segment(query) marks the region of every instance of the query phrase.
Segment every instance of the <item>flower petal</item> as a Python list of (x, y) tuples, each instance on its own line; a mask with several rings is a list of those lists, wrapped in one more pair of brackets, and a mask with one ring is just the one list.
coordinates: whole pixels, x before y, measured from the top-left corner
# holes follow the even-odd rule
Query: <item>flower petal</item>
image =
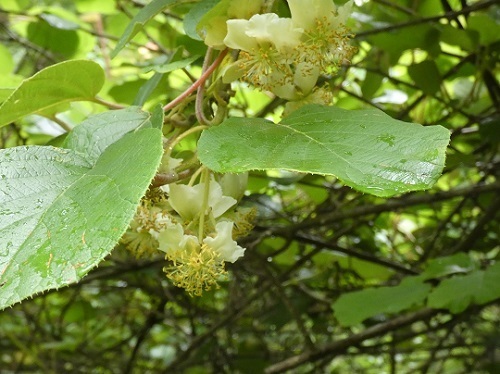
[(209, 205), (212, 209), (212, 212), (215, 218), (217, 218), (226, 212), (230, 208), (237, 203), (236, 199), (229, 196), (224, 196), (220, 184), (213, 180), (211, 180), (210, 183), (209, 201)]
[(311, 30), (315, 27), (317, 19), (321, 19), (325, 17), (328, 19), (334, 16), (336, 8), (332, 0), (287, 0), (290, 10), (294, 26), (302, 28), (307, 31)]
[[(169, 197), (168, 201), (174, 210), (186, 221), (191, 221), (201, 214), (206, 214), (208, 211), (202, 212), (203, 201), (204, 197), (205, 183), (200, 183), (194, 186), (191, 186), (172, 183), (169, 188)], [(223, 214), (237, 202), (234, 198), (223, 195), (221, 186), (213, 179), (211, 179), (209, 189), (208, 206), (212, 209), (213, 216), (216, 218)]]
[(287, 47), (292, 48), (299, 44), (303, 30), (299, 28), (295, 28), (290, 18), (281, 18), (277, 15), (273, 13), (268, 13), (264, 14), (256, 14), (248, 20), (243, 20), (239, 19), (226, 21), (228, 30), (224, 43), (230, 48), (243, 50), (249, 52), (259, 47), (274, 46), (279, 50)]
[(238, 19), (227, 20), (227, 33), (224, 39), (224, 44), (228, 47), (234, 49), (238, 49), (248, 51), (258, 47), (257, 39), (253, 38), (246, 33), (247, 30), (248, 20)]
[(221, 221), (216, 224), (216, 231), (217, 233), (215, 237), (207, 237), (202, 241), (214, 250), (220, 257), (224, 261), (233, 263), (240, 257), (244, 256), (245, 249), (239, 246), (232, 238), (232, 231), (234, 222), (230, 221)]
[(191, 186), (173, 183), (169, 185), (169, 198), (168, 200), (173, 209), (186, 221), (192, 220), (201, 212), (204, 193), (204, 182), (194, 186)]
[(195, 236), (191, 235), (185, 235), (183, 227), (178, 223), (169, 225), (166, 229), (160, 232), (157, 239), (159, 244), (159, 250), (160, 250), (173, 257), (175, 257), (175, 253), (179, 251), (186, 251), (191, 250), (200, 246), (198, 240)]

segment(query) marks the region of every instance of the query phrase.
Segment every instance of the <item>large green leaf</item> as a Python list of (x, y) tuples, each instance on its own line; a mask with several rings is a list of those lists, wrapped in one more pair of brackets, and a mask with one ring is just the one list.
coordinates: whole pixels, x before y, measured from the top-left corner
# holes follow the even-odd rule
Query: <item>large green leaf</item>
[(479, 304), (483, 304), (500, 298), (500, 261), (485, 270), (478, 270), (464, 276), (454, 276), (441, 282), (430, 294), (428, 300), (428, 306), (434, 308), (444, 308), (448, 309), (453, 313), (459, 313), (466, 309), (472, 303)]
[(26, 115), (45, 112), (61, 104), (75, 101), (92, 100), (102, 87), (104, 83), (104, 73), (101, 67), (97, 63), (86, 60), (70, 60), (45, 68), (33, 76), (23, 81), (19, 87), (6, 99), (0, 107), (0, 127), (8, 124)]
[(141, 9), (133, 18), (125, 30), (111, 54), (111, 58), (114, 58), (135, 35), (144, 27), (146, 23), (163, 10), (167, 7), (180, 1), (181, 0), (153, 0), (148, 4)]
[(23, 81), (23, 77), (18, 75), (14, 75), (0, 74), (0, 104), (8, 98)]
[(425, 127), (417, 124), (407, 123), (393, 119), (381, 111), (374, 109), (351, 111), (338, 108), (315, 105), (308, 105), (296, 111), (277, 125), (263, 119), (231, 118), (220, 125), (204, 131), (198, 143), (200, 161), (215, 172), (241, 172), (257, 169), (283, 169), (301, 172), (336, 176), (347, 185), (364, 192), (384, 197), (415, 190), (429, 189), (440, 175), (444, 166), (445, 152), (449, 139), (449, 131), (440, 126)]
[(406, 277), (398, 286), (390, 287), (370, 288), (341, 295), (339, 299), (333, 304), (335, 315), (340, 324), (344, 326), (350, 326), (355, 325), (370, 317), (384, 313), (396, 313), (409, 308), (424, 301), (432, 287), (428, 284), (424, 283), (422, 277)]
[[(150, 115), (135, 108), (110, 112), (91, 117), (76, 128), (66, 139), (63, 148), (32, 146), (16, 147), (0, 151), (0, 310), (36, 293), (75, 282), (97, 264), (111, 251), (126, 229), (159, 164), (162, 153), (161, 132), (151, 120)], [(154, 116), (155, 120), (161, 124), (161, 118)]]

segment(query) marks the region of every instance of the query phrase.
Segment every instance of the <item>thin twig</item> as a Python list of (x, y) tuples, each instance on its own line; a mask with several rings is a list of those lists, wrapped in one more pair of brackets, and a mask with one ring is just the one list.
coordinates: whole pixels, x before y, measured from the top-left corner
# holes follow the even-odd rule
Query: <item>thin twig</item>
[(197, 81), (192, 84), (189, 88), (176, 98), (162, 108), (165, 112), (172, 109), (178, 105), (195, 91), (197, 90), (199, 86), (203, 84), (210, 76), (213, 72), (220, 64), (227, 53), (229, 49), (225, 49), (227, 50), (222, 51), (217, 58), (212, 64), (200, 77)]

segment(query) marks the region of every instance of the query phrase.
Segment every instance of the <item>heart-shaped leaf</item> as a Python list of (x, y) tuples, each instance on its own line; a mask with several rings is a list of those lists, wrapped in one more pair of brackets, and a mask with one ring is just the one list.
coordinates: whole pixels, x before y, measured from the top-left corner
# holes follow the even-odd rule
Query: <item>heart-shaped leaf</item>
[(278, 125), (263, 119), (231, 118), (219, 125), (203, 132), (198, 143), (199, 158), (204, 165), (217, 172), (231, 172), (235, 173), (253, 170), (282, 169), (301, 172), (336, 176), (345, 184), (363, 192), (385, 197), (410, 191), (428, 189), (436, 182), (444, 166), (446, 148), (450, 138), (449, 131), (440, 126), (423, 126), (393, 119), (381, 111), (374, 109), (354, 111), (316, 105), (308, 105), (294, 112)]
[(93, 268), (111, 251), (125, 231), (160, 162), (162, 154), (162, 136), (157, 124), (152, 124), (150, 115), (135, 108), (108, 112), (91, 117), (75, 128), (66, 139), (63, 148), (32, 146), (16, 147), (0, 151), (0, 310), (36, 293), (75, 282)]
[(60, 105), (74, 101), (93, 100), (104, 84), (104, 73), (101, 67), (97, 63), (86, 60), (71, 60), (47, 67), (31, 77), (23, 81), (19, 87), (6, 99), (0, 107), (0, 127), (1, 127), (29, 114), (44, 113)]

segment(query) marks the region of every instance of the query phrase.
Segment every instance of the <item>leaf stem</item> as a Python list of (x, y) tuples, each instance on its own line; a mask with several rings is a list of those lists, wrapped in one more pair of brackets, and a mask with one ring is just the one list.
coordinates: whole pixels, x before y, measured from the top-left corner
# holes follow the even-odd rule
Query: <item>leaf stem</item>
[(50, 119), (51, 120), (61, 127), (61, 128), (67, 132), (70, 132), (72, 129), (67, 123), (61, 120), (54, 115), (54, 116), (49, 117)]
[(202, 131), (208, 128), (208, 126), (202, 125), (200, 125), (192, 128), (184, 132), (170, 142), (166, 151), (166, 156), (169, 158), (175, 146), (181, 141), (185, 138), (193, 133), (197, 132)]
[[(200, 84), (197, 90), (195, 106), (195, 111), (196, 117), (200, 124), (205, 125), (210, 125), (210, 120), (206, 118), (205, 113), (204, 115), (203, 101), (205, 90), (205, 83)], [(212, 56), (213, 49), (209, 47), (206, 53), (202, 69), (202, 74), (208, 69), (210, 60), (211, 60)]]
[(204, 236), (205, 213), (209, 205), (208, 202), (209, 198), (210, 186), (210, 173), (208, 169), (204, 168), (202, 176), (202, 182), (204, 182), (204, 192), (201, 210), (200, 212), (199, 223), (198, 239), (201, 245)]
[(105, 100), (98, 97), (94, 97), (92, 101), (99, 104), (103, 105), (111, 109), (124, 109), (126, 106), (110, 102)]
[(204, 169), (203, 165), (202, 167), (198, 168), (193, 174), (190, 179), (188, 186), (193, 186), (195, 181)]

